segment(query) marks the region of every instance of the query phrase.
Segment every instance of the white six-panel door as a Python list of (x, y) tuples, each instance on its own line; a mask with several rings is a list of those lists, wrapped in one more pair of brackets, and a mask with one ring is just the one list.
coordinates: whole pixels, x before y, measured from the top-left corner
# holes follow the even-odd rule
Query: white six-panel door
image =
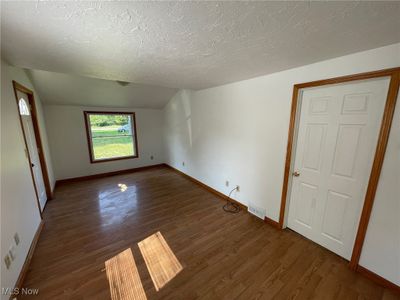
[(295, 153), (294, 170), (290, 199), (288, 221), (288, 227), (345, 258), (350, 259), (370, 174), (377, 142), (389, 85), (389, 78), (376, 79), (305, 89), (300, 93), (301, 108)]

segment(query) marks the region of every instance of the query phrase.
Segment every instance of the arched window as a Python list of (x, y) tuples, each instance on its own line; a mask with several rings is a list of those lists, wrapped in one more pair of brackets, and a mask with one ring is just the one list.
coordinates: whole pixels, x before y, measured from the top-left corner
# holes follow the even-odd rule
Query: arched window
[(19, 107), (20, 115), (30, 115), (30, 112), (29, 107), (25, 100), (22, 97), (19, 101)]

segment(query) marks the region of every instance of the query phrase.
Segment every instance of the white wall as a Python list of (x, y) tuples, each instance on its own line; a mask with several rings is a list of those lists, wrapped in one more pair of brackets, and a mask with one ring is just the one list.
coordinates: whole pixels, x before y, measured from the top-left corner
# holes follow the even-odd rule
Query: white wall
[[(24, 152), (25, 146), (19, 119), (19, 114), (11, 80), (15, 80), (21, 84), (35, 91), (24, 70), (10, 66), (2, 60), (1, 63), (1, 287), (13, 287), (17, 279), (40, 221), (40, 217), (28, 160)], [(47, 144), (47, 137), (41, 107), (40, 97), (34, 91), (38, 112), (39, 125), (50, 179), (54, 185), (54, 180), (51, 161)], [(13, 243), (13, 236), (17, 231), (21, 239), (21, 243), (17, 248), (17, 256), (10, 269), (6, 269), (3, 258)], [(8, 298), (3, 295), (2, 299)]]
[(395, 113), (380, 179), (378, 186), (370, 221), (368, 228), (360, 261), (360, 265), (365, 267), (379, 275), (384, 277), (400, 286), (400, 185), (400, 95), (397, 101)]
[[(116, 109), (108, 108), (54, 105), (44, 105), (50, 147), (52, 155), (55, 175), (57, 180), (77, 177), (115, 171), (162, 163), (164, 162), (164, 156), (162, 135), (163, 115), (162, 110), (153, 109), (115, 108)], [(90, 163), (85, 125), (84, 114), (84, 110), (101, 111), (134, 111), (136, 114), (136, 122), (139, 154), (139, 158), (97, 163)], [(153, 154), (154, 160), (149, 159)]]
[[(292, 92), (294, 84), (316, 80), (400, 66), (400, 43), (380, 48), (341, 57), (285, 71), (217, 87), (198, 91), (181, 91), (171, 99), (165, 108), (165, 128), (166, 162), (176, 168), (225, 194), (236, 184), (240, 185), (241, 191), (232, 197), (244, 204), (252, 203), (266, 209), (266, 216), (278, 222), (280, 207)], [(382, 276), (389, 278), (388, 274), (394, 267), (379, 266)], [(232, 183), (229, 188), (225, 186), (226, 179)], [(400, 235), (394, 237), (400, 244)], [(368, 261), (365, 266), (372, 265)], [(185, 166), (181, 165), (184, 160)]]

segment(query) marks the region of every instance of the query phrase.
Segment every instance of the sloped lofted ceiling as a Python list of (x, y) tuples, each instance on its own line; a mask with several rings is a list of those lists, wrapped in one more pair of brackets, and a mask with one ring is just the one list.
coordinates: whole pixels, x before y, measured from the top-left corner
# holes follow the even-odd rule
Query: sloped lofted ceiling
[[(8, 62), (20, 67), (106, 79), (134, 82), (128, 89), (139, 89), (145, 93), (151, 91), (137, 84), (179, 88), (201, 89), (271, 73), (331, 58), (395, 43), (400, 41), (400, 2), (184, 2), (48, 2), (37, 1), (33, 2), (1, 2), (2, 55)], [(52, 86), (59, 79), (34, 70), (33, 75), (46, 101), (65, 101), (50, 97)]]
[(115, 81), (52, 72), (36, 70), (27, 70), (28, 74), (41, 98), (45, 104), (64, 105), (76, 105), (89, 106), (112, 107), (152, 108), (159, 109), (163, 108), (166, 104), (179, 89), (148, 85), (131, 83), (119, 83)]

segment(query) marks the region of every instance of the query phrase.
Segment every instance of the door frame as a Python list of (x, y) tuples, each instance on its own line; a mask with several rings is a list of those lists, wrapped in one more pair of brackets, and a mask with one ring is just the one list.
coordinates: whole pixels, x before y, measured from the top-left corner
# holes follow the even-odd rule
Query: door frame
[(21, 128), (23, 135), (25, 146), (26, 151), (29, 163), (29, 167), (31, 174), (36, 196), (37, 203), (39, 212), (42, 219), (42, 211), (40, 205), (36, 183), (34, 177), (33, 171), (31, 165), (32, 164), (24, 128), (23, 129), (23, 124), (19, 109), (19, 101), (17, 91), (27, 94), (30, 107), (32, 121), (34, 130), (35, 138), (38, 149), (38, 154), (42, 172), (43, 179), (46, 191), (47, 201), (53, 199), (50, 182), (48, 174), (47, 166), (44, 154), (42, 142), (37, 116), (37, 112), (34, 95), (33, 91), (13, 80), (12, 82), (16, 101), (18, 114)]
[(284, 229), (285, 218), (288, 214), (286, 204), (290, 196), (289, 189), (291, 186), (292, 179), (290, 175), (293, 167), (295, 146), (297, 139), (296, 135), (300, 117), (299, 114), (299, 98), (301, 89), (368, 79), (384, 77), (390, 77), (390, 82), (379, 134), (372, 167), (359, 223), (349, 266), (353, 270), (357, 270), (362, 248), (367, 230), (382, 167), (389, 137), (392, 122), (396, 104), (397, 96), (400, 86), (400, 67), (394, 68), (381, 70), (314, 81), (305, 83), (295, 84), (293, 88), (291, 111), (290, 117), (286, 157), (284, 172), (279, 221), (279, 228)]

